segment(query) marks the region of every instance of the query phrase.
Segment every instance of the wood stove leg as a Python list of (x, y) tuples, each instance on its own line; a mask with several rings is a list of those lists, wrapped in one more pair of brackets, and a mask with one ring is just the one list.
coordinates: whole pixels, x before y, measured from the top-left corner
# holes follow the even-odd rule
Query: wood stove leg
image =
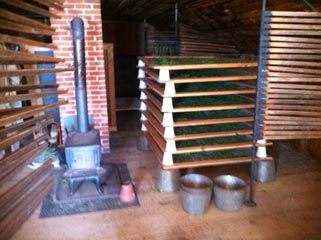
[(74, 195), (74, 179), (67, 179), (67, 180), (69, 187), (69, 195), (72, 196)]
[(100, 178), (99, 176), (95, 176), (94, 180), (96, 185), (97, 192), (101, 194), (104, 194), (103, 190), (103, 186), (102, 188), (100, 181), (101, 183)]

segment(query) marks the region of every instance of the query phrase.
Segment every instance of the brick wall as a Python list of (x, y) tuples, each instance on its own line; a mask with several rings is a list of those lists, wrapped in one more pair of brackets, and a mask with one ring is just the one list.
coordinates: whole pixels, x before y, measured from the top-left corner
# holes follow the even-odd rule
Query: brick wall
[[(55, 57), (64, 58), (65, 62), (59, 65), (66, 67), (67, 65), (73, 66), (73, 58), (72, 35), (69, 22), (76, 16), (81, 17), (85, 23), (85, 40), (86, 62), (86, 71), (88, 106), (89, 115), (93, 115), (93, 123), (95, 128), (100, 130), (102, 149), (104, 153), (109, 152), (109, 132), (108, 125), (107, 102), (105, 79), (104, 63), (101, 14), (100, 5), (100, 0), (64, 0), (64, 12), (57, 11), (53, 9), (49, 9), (54, 13), (62, 17), (59, 19), (55, 18), (51, 18), (51, 24), (56, 30), (55, 34), (53, 37), (53, 43), (59, 47), (54, 51)], [(76, 115), (74, 84), (73, 72), (57, 73), (57, 82), (62, 89), (68, 89), (68, 93), (60, 96), (60, 99), (67, 99), (69, 103), (60, 107), (60, 112), (62, 128), (64, 130), (64, 120), (66, 117)]]

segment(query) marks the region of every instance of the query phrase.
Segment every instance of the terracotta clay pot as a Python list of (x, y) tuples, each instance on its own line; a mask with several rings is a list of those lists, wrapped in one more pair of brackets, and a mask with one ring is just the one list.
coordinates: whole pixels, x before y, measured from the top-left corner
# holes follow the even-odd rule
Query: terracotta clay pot
[(119, 197), (121, 202), (130, 202), (134, 201), (135, 197), (135, 194), (133, 186), (131, 182), (129, 181), (125, 182), (121, 185), (121, 187)]

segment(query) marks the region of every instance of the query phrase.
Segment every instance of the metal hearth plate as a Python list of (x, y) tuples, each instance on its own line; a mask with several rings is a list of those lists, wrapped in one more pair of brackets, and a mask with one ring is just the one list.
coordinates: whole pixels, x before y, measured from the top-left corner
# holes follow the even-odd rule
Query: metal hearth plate
[(129, 203), (124, 203), (119, 200), (119, 195), (121, 184), (122, 182), (131, 181), (128, 169), (126, 164), (106, 164), (101, 166), (106, 170), (106, 175), (102, 182), (103, 194), (98, 193), (94, 182), (86, 180), (77, 184), (75, 192), (73, 196), (69, 196), (69, 187), (67, 181), (63, 179), (62, 175), (66, 170), (66, 168), (57, 169), (55, 181), (52, 191), (43, 201), (41, 209), (40, 218), (59, 216), (107, 210), (116, 209), (133, 206), (140, 206), (136, 192), (134, 201)]

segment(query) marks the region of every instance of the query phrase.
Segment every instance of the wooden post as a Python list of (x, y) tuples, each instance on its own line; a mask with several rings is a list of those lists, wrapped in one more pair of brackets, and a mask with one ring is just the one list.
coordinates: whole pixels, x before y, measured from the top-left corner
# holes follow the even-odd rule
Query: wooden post
[(116, 106), (115, 85), (114, 63), (114, 49), (113, 44), (106, 44), (106, 42), (103, 46), (104, 50), (105, 65), (106, 79), (106, 85), (108, 109), (109, 123), (109, 127), (110, 131), (117, 131), (117, 123)]

